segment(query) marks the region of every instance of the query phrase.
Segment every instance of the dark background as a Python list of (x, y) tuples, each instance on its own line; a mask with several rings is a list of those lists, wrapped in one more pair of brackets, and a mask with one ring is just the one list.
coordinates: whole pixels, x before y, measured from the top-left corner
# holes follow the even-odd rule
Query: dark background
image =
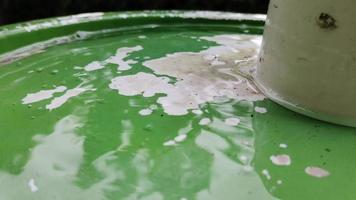
[(57, 16), (61, 16), (80, 13), (102, 11), (113, 11), (136, 10), (169, 10), (173, 9), (180, 10), (204, 10), (227, 11), (246, 13), (266, 13), (269, 0), (0, 0), (0, 25), (30, 20)]

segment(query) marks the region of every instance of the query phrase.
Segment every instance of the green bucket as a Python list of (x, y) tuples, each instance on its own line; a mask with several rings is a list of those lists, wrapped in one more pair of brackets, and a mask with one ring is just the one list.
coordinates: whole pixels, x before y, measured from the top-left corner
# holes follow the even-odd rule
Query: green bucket
[(315, 120), (290, 111), (265, 98), (249, 80), (240, 76), (239, 70), (250, 70), (256, 63), (262, 37), (265, 16), (214, 12), (148, 11), (147, 12), (95, 13), (49, 19), (0, 27), (0, 199), (36, 199), (95, 200), (140, 199), (145, 200), (176, 199), (180, 200), (293, 199), (355, 199), (356, 175), (353, 170), (356, 162), (352, 153), (356, 151), (356, 130)]

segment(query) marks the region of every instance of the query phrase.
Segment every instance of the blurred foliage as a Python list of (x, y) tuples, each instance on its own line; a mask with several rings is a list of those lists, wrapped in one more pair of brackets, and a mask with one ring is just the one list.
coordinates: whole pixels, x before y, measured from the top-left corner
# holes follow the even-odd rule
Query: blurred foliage
[(111, 11), (134, 10), (151, 10), (155, 9), (162, 10), (176, 9), (183, 10), (211, 10), (230, 11), (246, 13), (264, 13), (267, 11), (268, 1), (270, 0), (0, 0), (0, 24), (5, 24), (34, 19), (44, 18), (56, 16), (60, 16), (79, 13), (101, 11)]

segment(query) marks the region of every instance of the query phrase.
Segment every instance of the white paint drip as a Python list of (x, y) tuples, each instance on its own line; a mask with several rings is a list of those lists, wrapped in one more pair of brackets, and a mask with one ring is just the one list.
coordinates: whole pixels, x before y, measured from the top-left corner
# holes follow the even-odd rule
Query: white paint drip
[(199, 125), (205, 126), (206, 125), (210, 124), (211, 122), (212, 121), (208, 118), (204, 118), (200, 120)]
[(289, 155), (274, 155), (270, 157), (270, 159), (272, 162), (274, 164), (278, 166), (287, 166), (291, 165), (291, 160)]
[(137, 62), (133, 60), (129, 60), (125, 61), (124, 60), (129, 54), (138, 51), (143, 50), (143, 47), (141, 46), (137, 46), (135, 47), (129, 47), (119, 48), (116, 53), (117, 54), (113, 56), (104, 61), (105, 63), (109, 63), (118, 65), (118, 71), (124, 71), (128, 70), (132, 68), (131, 66), (132, 64), (136, 64)]
[(50, 104), (46, 105), (46, 109), (51, 110), (57, 109), (58, 108), (64, 104), (70, 99), (79, 95), (89, 90), (93, 90), (90, 88), (83, 88), (77, 87), (66, 91), (62, 96), (54, 98), (51, 102)]
[(151, 115), (153, 111), (152, 109), (142, 109), (144, 110), (140, 110), (139, 113), (140, 115), (145, 116)]
[(267, 169), (263, 169), (265, 170), (262, 170), (262, 174), (268, 179), (266, 180), (271, 180), (272, 176), (271, 178), (269, 171)]
[[(210, 37), (202, 37), (202, 39), (214, 42), (221, 46), (212, 47), (197, 53), (186, 52), (171, 54), (165, 57), (144, 62), (143, 65), (153, 70), (155, 74), (173, 77), (177, 79), (177, 83), (171, 83), (166, 79), (152, 74), (140, 72), (134, 75), (122, 76), (112, 79), (109, 88), (118, 90), (119, 94), (127, 96), (143, 95), (145, 97), (151, 97), (157, 94), (166, 94), (158, 98), (157, 103), (162, 105), (164, 112), (170, 115), (185, 115), (189, 113), (189, 110), (194, 110), (199, 109), (199, 105), (213, 100), (217, 97), (225, 97), (241, 100), (256, 101), (263, 100), (265, 97), (261, 94), (253, 90), (247, 85), (248, 81), (241, 81), (245, 79), (232, 71), (235, 67), (234, 60), (239, 59), (244, 59), (255, 56), (258, 52), (259, 46), (252, 41), (259, 37), (257, 36), (225, 35)], [(209, 60), (214, 58), (210, 55), (216, 55), (219, 61), (226, 63), (224, 65), (212, 66)], [(118, 61), (114, 60), (118, 65), (126, 55), (120, 54)], [(135, 50), (139, 50), (143, 47), (137, 46)]]
[(59, 86), (52, 90), (42, 90), (36, 93), (29, 94), (28, 93), (26, 97), (22, 99), (22, 103), (25, 104), (29, 104), (37, 102), (48, 99), (52, 98), (55, 93), (57, 93), (64, 92), (67, 88), (64, 86)]
[(35, 183), (35, 181), (33, 178), (29, 180), (31, 181), (28, 182), (28, 187), (29, 187), (31, 192), (37, 192), (38, 190), (38, 188)]
[(267, 109), (263, 107), (255, 107), (255, 111), (258, 113), (264, 114), (267, 113)]
[(225, 120), (225, 124), (226, 124), (230, 126), (238, 126), (240, 122), (240, 119), (236, 118), (228, 118), (226, 119)]
[(321, 178), (329, 176), (331, 174), (326, 170), (318, 167), (310, 166), (305, 169), (305, 173), (309, 175), (314, 177)]
[(279, 146), (280, 148), (284, 148), (284, 149), (288, 148), (288, 145), (286, 144), (280, 144)]
[(92, 62), (85, 66), (84, 69), (86, 71), (93, 71), (98, 70), (104, 68), (104, 65), (97, 61), (93, 61), (95, 62)]

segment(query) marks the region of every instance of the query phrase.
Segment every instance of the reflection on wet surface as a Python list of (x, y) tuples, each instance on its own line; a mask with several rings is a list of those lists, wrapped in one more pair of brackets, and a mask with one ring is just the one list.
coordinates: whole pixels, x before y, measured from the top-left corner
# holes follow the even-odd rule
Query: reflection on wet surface
[[(355, 129), (328, 124), (293, 113), (265, 99), (238, 98), (239, 95), (258, 95), (241, 77), (242, 90), (236, 88), (237, 94), (226, 91), (224, 87), (230, 88), (230, 83), (220, 82), (219, 77), (234, 82), (237, 75), (227, 69), (234, 67), (228, 55), (220, 55), (218, 64), (215, 57), (207, 57), (216, 64), (208, 66), (223, 69), (216, 72), (187, 69), (183, 72), (175, 68), (166, 68), (159, 63), (166, 55), (181, 52), (181, 56), (200, 56), (203, 61), (205, 57), (201, 53), (222, 44), (200, 38), (227, 34), (223, 32), (208, 32), (182, 27), (143, 33), (129, 33), (121, 35), (72, 43), (51, 48), (44, 52), (7, 65), (0, 68), (0, 95), (2, 99), (0, 103), (0, 199), (142, 199), (146, 200), (173, 199), (257, 199), (351, 199), (356, 196), (353, 169), (356, 163), (354, 158), (356, 133)], [(178, 99), (179, 114), (175, 115), (172, 110), (168, 111), (171, 101), (157, 101), (161, 97), (173, 95), (160, 87), (152, 88), (149, 81), (145, 83), (152, 92), (147, 95), (133, 82), (127, 83), (134, 87), (129, 91), (142, 91), (125, 95), (109, 87), (113, 79), (120, 77), (131, 77), (141, 72), (161, 78), (170, 91), (180, 92), (179, 98), (185, 93), (199, 92), (199, 99), (190, 98), (194, 105), (190, 106), (184, 99)], [(88, 88), (85, 92), (72, 96), (55, 109), (46, 109), (54, 100), (63, 97), (67, 88)], [(177, 83), (197, 77), (195, 73), (210, 74), (205, 86), (203, 77), (197, 88), (180, 89)], [(118, 54), (117, 49), (128, 47), (136, 47), (138, 43), (143, 48), (120, 56), (119, 62), (102, 62)], [(197, 91), (206, 88), (217, 92), (210, 96), (209, 91)], [(145, 67), (143, 62), (160, 65)], [(125, 70), (118, 70), (118, 65), (124, 66)], [(236, 45), (231, 49), (223, 51), (236, 51)], [(194, 65), (202, 67), (199, 60)], [(157, 49), (157, 42), (164, 44)], [(208, 87), (211, 82), (216, 87)]]

